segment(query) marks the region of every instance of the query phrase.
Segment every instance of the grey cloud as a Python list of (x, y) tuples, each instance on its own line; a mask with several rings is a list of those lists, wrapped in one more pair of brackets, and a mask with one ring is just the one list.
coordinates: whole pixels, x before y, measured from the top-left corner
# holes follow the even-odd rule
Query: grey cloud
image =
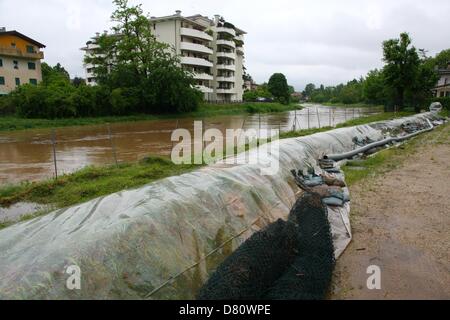
[[(198, 13), (210, 16), (218, 13), (248, 32), (246, 40), (246, 65), (248, 70), (258, 82), (266, 81), (273, 72), (284, 72), (290, 81), (299, 91), (308, 83), (331, 85), (347, 81), (365, 74), (371, 69), (381, 67), (381, 41), (397, 36), (400, 32), (409, 31), (417, 47), (428, 49), (431, 55), (450, 46), (448, 32), (448, 16), (450, 12), (450, 2), (446, 0), (435, 0), (430, 3), (419, 0), (370, 0), (362, 1), (306, 0), (250, 1), (234, 0), (220, 1), (200, 0), (144, 1), (132, 1), (132, 3), (143, 2), (144, 10), (154, 16), (169, 15), (179, 8), (186, 15)], [(94, 33), (110, 28), (109, 17), (113, 8), (111, 0), (44, 0), (40, 1), (22, 0), (0, 0), (0, 24), (27, 34), (46, 44), (46, 61), (51, 64), (61, 62), (72, 75), (83, 76), (81, 48)], [(19, 21), (14, 13), (21, 7)]]

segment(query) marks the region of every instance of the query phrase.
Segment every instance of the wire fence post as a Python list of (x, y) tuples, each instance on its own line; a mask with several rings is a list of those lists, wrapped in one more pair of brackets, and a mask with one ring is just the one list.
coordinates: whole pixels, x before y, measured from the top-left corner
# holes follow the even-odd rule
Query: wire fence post
[(355, 119), (355, 108), (353, 108), (353, 119)]
[(318, 108), (316, 106), (316, 111), (318, 122), (319, 130), (321, 128), (320, 117)]
[(261, 135), (261, 113), (259, 113), (259, 124), (258, 139), (258, 145), (259, 147), (259, 142)]
[(332, 127), (332, 110), (330, 107), (329, 112), (329, 127)]
[(52, 131), (52, 142), (53, 158), (55, 174), (55, 178), (57, 181), (58, 177), (57, 163), (56, 152), (56, 133), (54, 128)]
[(205, 136), (205, 127), (204, 120), (202, 120), (202, 139), (203, 143), (202, 141), (203, 148), (205, 151), (207, 144), (207, 143), (204, 138)]
[(295, 110), (295, 115), (293, 127), (293, 131), (295, 132), (297, 128), (297, 110)]
[[(175, 130), (177, 130), (179, 125), (179, 121), (177, 118)], [(172, 145), (172, 151), (174, 147), (174, 141), (171, 141)], [(170, 140), (172, 140), (172, 134), (170, 137)]]
[(310, 110), (308, 107), (307, 111), (308, 109), (308, 129), (310, 129)]
[(108, 131), (110, 143), (114, 159), (116, 167), (117, 165), (118, 167), (118, 161), (116, 152), (116, 148), (114, 143), (113, 140), (111, 128), (110, 124), (108, 124)]

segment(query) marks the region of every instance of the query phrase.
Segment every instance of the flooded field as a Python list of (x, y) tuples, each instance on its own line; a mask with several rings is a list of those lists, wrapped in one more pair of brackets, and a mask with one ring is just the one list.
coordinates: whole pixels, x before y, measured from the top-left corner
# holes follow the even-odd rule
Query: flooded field
[[(177, 127), (193, 131), (194, 121), (203, 120), (205, 129), (216, 128), (223, 132), (227, 129), (279, 129), (283, 132), (287, 131), (327, 126), (333, 126), (351, 119), (379, 112), (378, 110), (364, 108), (360, 109), (331, 108), (312, 104), (302, 110), (270, 114), (260, 114), (215, 117), (207, 118), (188, 118), (111, 124), (111, 137), (107, 125), (84, 126), (60, 128), (55, 130), (56, 138), (56, 157), (58, 174), (70, 173), (90, 165), (100, 165), (111, 164), (115, 162), (113, 147), (114, 147), (118, 162), (135, 162), (149, 155), (158, 155), (165, 156), (170, 155), (172, 149), (171, 134)], [(55, 172), (51, 129), (36, 129), (23, 131), (0, 133), (0, 185), (15, 183), (22, 181), (34, 181), (54, 177)]]

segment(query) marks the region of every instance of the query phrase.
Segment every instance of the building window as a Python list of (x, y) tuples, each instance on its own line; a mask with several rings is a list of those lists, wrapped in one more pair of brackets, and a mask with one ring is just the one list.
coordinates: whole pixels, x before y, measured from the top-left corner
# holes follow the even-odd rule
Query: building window
[(16, 43), (12, 42), (11, 45), (11, 47), (16, 48)]
[(0, 59), (0, 67), (3, 67), (3, 61), (4, 60)]
[(19, 69), (19, 66), (18, 61), (15, 60), (13, 61), (14, 69)]
[(447, 91), (446, 93), (446, 97), (450, 97), (450, 91)]
[(30, 78), (29, 83), (33, 85), (37, 85), (37, 79), (31, 79)]
[(0, 76), (0, 85), (5, 85), (5, 78), (2, 76)]
[(20, 78), (15, 78), (15, 80), (16, 86), (20, 86), (21, 83)]
[(27, 47), (27, 53), (35, 53), (34, 47), (30, 45), (27, 45), (26, 49)]
[(36, 64), (33, 62), (28, 62), (28, 69), (31, 70), (36, 70)]

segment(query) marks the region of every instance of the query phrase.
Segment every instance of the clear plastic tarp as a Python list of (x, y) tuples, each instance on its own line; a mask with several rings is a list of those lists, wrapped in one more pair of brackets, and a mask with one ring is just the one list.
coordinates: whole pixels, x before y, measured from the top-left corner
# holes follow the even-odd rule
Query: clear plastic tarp
[[(59, 210), (44, 216), (0, 230), (0, 299), (194, 299), (198, 291), (218, 265), (242, 243), (256, 231), (279, 219), (286, 219), (300, 191), (293, 178), (291, 170), (303, 170), (312, 167), (319, 169), (316, 161), (329, 153), (347, 152), (355, 148), (354, 138), (378, 141), (405, 122), (423, 123), (434, 116), (430, 113), (407, 118), (370, 125), (339, 129), (306, 137), (287, 139), (280, 142), (280, 169), (277, 175), (261, 176), (259, 164), (252, 164), (231, 166), (219, 163), (206, 167), (195, 172), (158, 181), (137, 189), (120, 192), (68, 208)], [(330, 215), (337, 256), (341, 254), (350, 241), (349, 207), (338, 210), (331, 210)], [(72, 289), (69, 284), (74, 265), (80, 270), (81, 288)]]

